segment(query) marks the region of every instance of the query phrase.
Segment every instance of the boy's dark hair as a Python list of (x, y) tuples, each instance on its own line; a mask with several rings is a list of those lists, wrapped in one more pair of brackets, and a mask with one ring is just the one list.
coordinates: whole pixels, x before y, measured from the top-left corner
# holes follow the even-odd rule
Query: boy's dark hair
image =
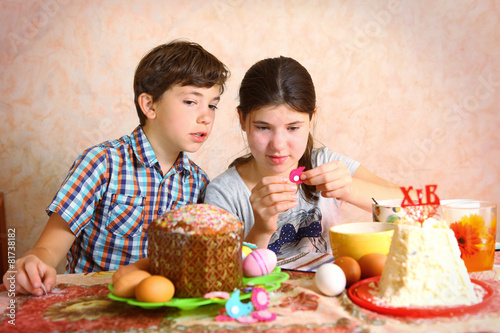
[(228, 68), (214, 56), (198, 44), (193, 42), (181, 40), (174, 40), (167, 44), (160, 45), (151, 50), (147, 55), (142, 58), (137, 67), (134, 78), (134, 100), (141, 125), (145, 124), (146, 118), (141, 109), (138, 102), (138, 98), (142, 93), (146, 93), (152, 96), (154, 103), (162, 97), (163, 93), (173, 86), (178, 84), (182, 86), (191, 85), (205, 88), (209, 88), (215, 85), (219, 85), (221, 94), (223, 93), (225, 83), (230, 74)]

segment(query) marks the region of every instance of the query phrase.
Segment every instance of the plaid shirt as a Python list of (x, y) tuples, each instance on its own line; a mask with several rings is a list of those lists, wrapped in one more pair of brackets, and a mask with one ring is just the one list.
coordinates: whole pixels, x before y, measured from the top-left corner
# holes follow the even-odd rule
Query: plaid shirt
[(68, 175), (46, 211), (50, 215), (54, 212), (59, 213), (67, 222), (76, 239), (67, 255), (66, 273), (86, 272), (117, 269), (119, 265), (129, 264), (147, 255), (147, 236), (146, 231), (149, 224), (165, 212), (187, 204), (200, 202), (209, 181), (205, 172), (189, 159), (185, 153), (181, 152), (177, 160), (167, 173), (163, 176), (153, 150), (142, 129), (139, 125), (130, 136), (124, 136), (117, 140), (104, 142), (84, 151), (73, 164)]

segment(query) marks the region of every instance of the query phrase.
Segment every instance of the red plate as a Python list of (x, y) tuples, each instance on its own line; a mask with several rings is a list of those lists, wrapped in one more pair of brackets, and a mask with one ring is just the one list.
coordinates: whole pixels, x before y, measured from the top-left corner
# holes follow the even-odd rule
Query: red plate
[(373, 291), (372, 287), (368, 285), (373, 282), (375, 287), (377, 287), (380, 276), (377, 276), (360, 281), (351, 286), (348, 290), (348, 296), (354, 303), (361, 307), (383, 314), (406, 317), (422, 318), (441, 317), (453, 317), (468, 314), (476, 313), (485, 307), (491, 300), (494, 293), (493, 288), (487, 284), (481, 281), (475, 279), (471, 279), (472, 283), (484, 289), (485, 293), (481, 302), (473, 305), (463, 306), (465, 305), (448, 307), (442, 306), (438, 306), (422, 308), (414, 307), (393, 307), (375, 304), (370, 290)]

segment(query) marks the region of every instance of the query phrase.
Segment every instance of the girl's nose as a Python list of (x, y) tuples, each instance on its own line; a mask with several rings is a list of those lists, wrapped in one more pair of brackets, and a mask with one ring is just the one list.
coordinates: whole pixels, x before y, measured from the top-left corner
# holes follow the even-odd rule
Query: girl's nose
[(278, 151), (281, 150), (286, 147), (286, 138), (284, 134), (280, 131), (276, 131), (273, 135), (271, 141), (271, 147)]

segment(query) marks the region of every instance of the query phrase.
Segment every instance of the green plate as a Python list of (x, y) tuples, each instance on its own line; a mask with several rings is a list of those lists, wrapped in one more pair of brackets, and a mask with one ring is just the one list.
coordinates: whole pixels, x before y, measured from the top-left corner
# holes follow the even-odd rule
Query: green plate
[[(122, 298), (113, 294), (113, 284), (109, 284), (108, 289), (112, 292), (107, 296), (111, 299), (118, 301), (125, 302), (131, 305), (138, 306), (147, 309), (155, 309), (163, 306), (179, 308), (183, 310), (190, 310), (203, 305), (214, 304), (225, 304), (227, 300), (213, 298), (209, 299), (201, 298), (172, 298), (169, 302), (155, 303), (140, 302), (133, 298)], [(245, 286), (260, 285), (268, 291), (272, 291), (278, 289), (283, 282), (290, 278), (287, 273), (281, 272), (281, 268), (277, 267), (269, 274), (264, 276), (248, 278), (250, 277), (242, 277), (242, 285)], [(251, 298), (251, 292), (242, 293), (240, 295), (240, 300)]]

